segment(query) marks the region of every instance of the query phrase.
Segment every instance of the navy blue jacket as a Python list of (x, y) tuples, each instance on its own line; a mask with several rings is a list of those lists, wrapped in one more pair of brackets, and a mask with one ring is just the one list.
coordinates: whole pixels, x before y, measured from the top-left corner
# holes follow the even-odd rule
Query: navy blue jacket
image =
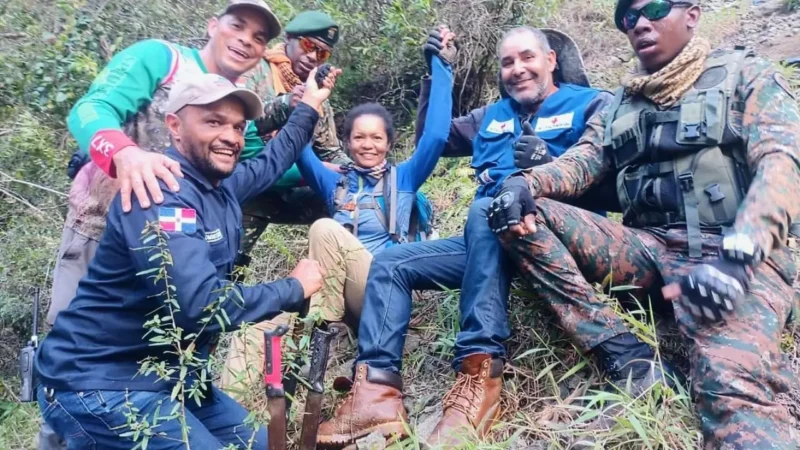
[[(433, 171), (447, 142), (452, 111), (452, 92), (453, 78), (450, 66), (442, 62), (437, 56), (432, 59), (433, 87), (431, 91), (431, 105), (422, 134), (410, 159), (397, 165), (397, 224), (400, 235), (404, 237), (408, 234), (409, 221), (417, 192)], [(357, 196), (358, 203), (365, 201), (365, 197), (375, 195), (374, 188), (379, 179), (355, 170), (350, 170), (347, 174), (343, 175), (325, 167), (311, 150), (307, 149), (301, 156), (297, 164), (304, 179), (315, 192), (326, 200), (330, 211), (336, 221), (343, 225), (352, 224), (351, 211), (337, 211), (334, 204), (336, 189), (343, 177), (347, 177), (345, 181), (348, 188), (347, 202), (353, 202)], [(391, 237), (376, 215), (374, 209), (363, 209), (359, 211), (358, 238), (370, 252), (374, 254), (391, 244)]]
[(164, 284), (154, 282), (153, 273), (141, 274), (159, 266), (159, 259), (149, 261), (152, 253), (145, 248), (155, 242), (143, 243), (143, 230), (148, 222), (160, 222), (163, 230), (173, 226), (176, 213), (184, 219), (176, 231), (164, 232), (173, 263), (167, 270), (180, 311), (174, 314), (177, 327), (183, 328), (183, 336), (200, 332), (196, 345), (200, 358), (207, 358), (212, 337), (224, 330), (215, 319), (204, 325), (200, 321), (210, 315), (204, 308), (222, 299), (222, 307), (232, 323), (224, 331), (234, 330), (247, 322), (259, 322), (273, 317), (282, 311), (297, 311), (303, 302), (303, 288), (297, 279), (289, 278), (270, 283), (246, 286), (228, 281), (238, 249), (242, 231), (241, 204), (271, 186), (295, 161), (311, 140), (318, 113), (301, 102), (278, 134), (258, 156), (239, 164), (234, 173), (216, 188), (177, 150), (169, 149), (167, 154), (181, 163), (184, 178), (179, 179), (180, 191), (172, 194), (162, 183), (164, 202), (144, 210), (134, 201), (131, 213), (123, 214), (119, 194), (113, 201), (108, 212), (107, 225), (87, 274), (79, 283), (76, 297), (65, 311), (59, 314), (51, 331), (38, 350), (35, 364), (41, 383), (55, 389), (75, 391), (95, 389), (159, 391), (171, 389), (174, 380), (160, 380), (154, 375), (136, 375), (141, 361), (151, 356), (177, 366), (169, 347), (152, 347), (143, 324), (154, 317), (153, 312), (163, 305)]

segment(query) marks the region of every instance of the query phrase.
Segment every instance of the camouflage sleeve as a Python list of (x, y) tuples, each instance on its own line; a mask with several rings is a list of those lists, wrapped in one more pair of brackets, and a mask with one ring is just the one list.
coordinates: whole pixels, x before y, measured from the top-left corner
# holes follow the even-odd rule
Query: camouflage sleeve
[(291, 111), (289, 105), (290, 94), (282, 94), (264, 102), (264, 115), (260, 118), (256, 120), (256, 125), (260, 136), (264, 137), (273, 132), (278, 130), (284, 126), (288, 120)]
[(761, 58), (749, 58), (743, 65), (741, 78), (735, 94), (739, 103), (744, 105), (742, 119), (742, 137), (747, 147), (747, 162), (752, 178), (748, 193), (738, 210), (734, 228), (738, 232), (748, 235), (765, 253), (765, 257), (773, 250), (786, 243), (790, 224), (794, 218), (800, 217), (800, 203), (796, 200), (800, 189), (800, 116), (797, 103), (786, 81), (774, 65)]
[(329, 101), (324, 101), (319, 121), (315, 130), (312, 148), (319, 158), (323, 161), (338, 164), (346, 164), (352, 161), (344, 152), (337, 136), (334, 113)]
[(601, 181), (610, 172), (612, 165), (610, 158), (606, 155), (602, 145), (604, 136), (606, 110), (595, 115), (587, 122), (586, 127), (579, 141), (556, 160), (550, 163), (529, 169), (524, 172), (531, 186), (534, 197), (546, 197), (556, 199), (565, 199), (576, 198)]
[(275, 93), (272, 81), (272, 74), (269, 64), (266, 60), (261, 59), (258, 65), (242, 75), (237, 84), (253, 91), (261, 98), (264, 105), (264, 115), (255, 121), (256, 130), (260, 137), (265, 138), (271, 133), (278, 130), (285, 125), (291, 112), (289, 106), (289, 94), (277, 95)]

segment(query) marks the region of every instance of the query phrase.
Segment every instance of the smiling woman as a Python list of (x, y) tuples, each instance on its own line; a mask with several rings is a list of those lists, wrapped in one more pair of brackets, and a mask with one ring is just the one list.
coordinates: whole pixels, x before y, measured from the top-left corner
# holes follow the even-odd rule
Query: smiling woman
[[(343, 175), (327, 169), (308, 146), (297, 163), (305, 180), (314, 191), (326, 200), (333, 218), (316, 220), (309, 231), (309, 259), (318, 260), (327, 273), (326, 286), (311, 298), (311, 314), (319, 314), (323, 320), (331, 322), (346, 321), (356, 327), (360, 316), (367, 276), (373, 255), (395, 244), (423, 239), (425, 233), (422, 216), (426, 212), (427, 199), (418, 195), (418, 190), (431, 174), (446, 144), (452, 112), (452, 71), (449, 64), (437, 56), (432, 60), (432, 83), (430, 107), (427, 113), (423, 133), (411, 158), (395, 167), (387, 164), (387, 155), (395, 141), (396, 131), (391, 115), (383, 105), (375, 103), (359, 105), (347, 114), (343, 131), (345, 145), (354, 162)], [(455, 36), (445, 29), (443, 46)]]
[(367, 103), (353, 108), (346, 117), (344, 125), (344, 135), (349, 152), (355, 163), (360, 168), (369, 169), (379, 166), (385, 163), (387, 155), (396, 138), (396, 130), (391, 116), (387, 109), (379, 104), (373, 103)]

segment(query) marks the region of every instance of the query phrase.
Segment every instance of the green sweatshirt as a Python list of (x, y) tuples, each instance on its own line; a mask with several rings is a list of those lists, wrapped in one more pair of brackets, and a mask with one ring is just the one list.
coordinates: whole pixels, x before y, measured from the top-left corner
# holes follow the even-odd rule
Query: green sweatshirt
[[(83, 153), (94, 150), (91, 154), (93, 160), (110, 175), (114, 175), (110, 160), (103, 161), (102, 155), (104, 151), (121, 148), (127, 145), (136, 145), (146, 150), (163, 152), (170, 144), (169, 137), (163, 118), (163, 110), (166, 103), (170, 86), (180, 78), (208, 72), (198, 50), (158, 40), (143, 40), (117, 53), (92, 84), (88, 92), (74, 106), (67, 119), (67, 125)], [(246, 130), (242, 159), (252, 158), (264, 148), (264, 144), (256, 131), (254, 123), (250, 121)], [(297, 186), (301, 178), (296, 166), (292, 166), (276, 184), (273, 188)], [(257, 93), (262, 97), (267, 93)]]

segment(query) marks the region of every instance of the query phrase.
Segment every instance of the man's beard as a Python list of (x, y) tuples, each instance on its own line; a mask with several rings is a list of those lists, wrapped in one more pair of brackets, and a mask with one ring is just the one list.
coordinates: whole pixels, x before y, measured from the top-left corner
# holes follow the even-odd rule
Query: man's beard
[(529, 90), (522, 95), (511, 90), (509, 90), (507, 85), (506, 87), (507, 92), (514, 92), (510, 94), (513, 99), (522, 106), (523, 109), (536, 109), (541, 104), (545, 97), (546, 87), (546, 83), (543, 79), (538, 79), (533, 81), (537, 89), (533, 93)]
[[(216, 166), (210, 158), (211, 152), (210, 147), (207, 152), (202, 151), (202, 146), (190, 139), (184, 139), (184, 148), (185, 154), (194, 167), (209, 180), (212, 184), (228, 177), (234, 172), (235, 164), (231, 170), (227, 171)], [(236, 164), (238, 164), (238, 155), (237, 160)]]

